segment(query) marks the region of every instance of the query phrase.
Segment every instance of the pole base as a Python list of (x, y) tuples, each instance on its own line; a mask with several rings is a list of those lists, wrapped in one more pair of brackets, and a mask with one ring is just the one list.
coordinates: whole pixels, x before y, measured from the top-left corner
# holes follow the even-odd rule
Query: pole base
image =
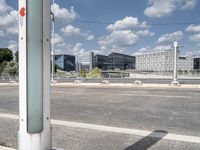
[(51, 84), (55, 84), (59, 82), (56, 80), (51, 80)]
[(139, 80), (135, 80), (134, 83), (134, 85), (142, 85), (142, 81)]
[(171, 82), (171, 85), (174, 86), (180, 86), (180, 83), (176, 80), (175, 80)]

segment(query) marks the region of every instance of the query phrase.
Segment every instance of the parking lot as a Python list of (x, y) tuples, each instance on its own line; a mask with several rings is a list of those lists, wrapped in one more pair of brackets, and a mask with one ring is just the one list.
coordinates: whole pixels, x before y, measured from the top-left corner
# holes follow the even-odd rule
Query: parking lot
[[(173, 149), (189, 150), (200, 149), (200, 111), (200, 89), (169, 88), (153, 88), (131, 87), (88, 86), (58, 86), (51, 89), (51, 111), (53, 138), (53, 146), (67, 149), (80, 150), (114, 150), (141, 150), (150, 149), (155, 150), (160, 149), (164, 150)], [(17, 149), (17, 136), (18, 124), (17, 120), (18, 110), (18, 86), (2, 86), (0, 89), (0, 144), (9, 146)], [(13, 115), (17, 117), (9, 117), (9, 115)]]

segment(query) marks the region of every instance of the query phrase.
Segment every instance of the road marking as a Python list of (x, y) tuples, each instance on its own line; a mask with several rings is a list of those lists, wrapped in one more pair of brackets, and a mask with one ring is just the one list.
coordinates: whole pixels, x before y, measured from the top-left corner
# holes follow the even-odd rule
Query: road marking
[[(189, 96), (185, 96), (173, 95), (155, 95), (157, 94), (153, 95), (146, 94), (136, 93), (109, 93), (105, 94), (108, 95), (123, 96), (133, 96), (148, 97), (154, 97), (169, 98), (179, 98), (190, 99), (193, 97)], [(88, 93), (80, 92), (74, 92), (73, 95), (94, 95), (94, 93)], [(54, 93), (58, 94), (62, 93), (62, 94), (66, 92), (62, 91), (52, 91), (52, 93)], [(96, 94), (102, 94), (100, 93), (95, 93)], [(70, 94), (72, 94), (71, 92)]]
[(179, 96), (165, 95), (152, 95), (138, 94), (134, 94), (136, 93), (132, 94), (131, 93), (129, 94), (130, 93), (125, 94), (127, 93), (123, 93), (121, 94), (115, 94), (118, 95), (122, 95), (131, 96), (135, 96), (148, 97), (156, 97), (169, 98), (183, 98), (190, 99), (193, 97), (189, 96)]
[[(164, 136), (162, 135), (167, 133), (159, 132), (155, 132), (152, 134), (153, 131), (144, 130), (140, 130), (127, 128), (121, 128), (117, 127), (100, 125), (84, 123), (75, 122), (56, 120), (52, 119), (51, 122), (54, 125), (58, 125), (68, 127), (85, 129), (98, 131), (107, 132), (117, 133), (121, 134), (125, 134), (141, 136), (145, 137), (150, 135), (152, 137), (156, 138), (160, 138), (169, 140), (185, 142), (194, 143), (199, 143), (200, 145), (200, 137), (194, 136), (183, 135), (170, 133), (163, 137)], [(16, 119), (15, 120), (19, 118), (17, 115), (12, 114), (8, 114), (0, 113), (0, 118), (12, 119)]]

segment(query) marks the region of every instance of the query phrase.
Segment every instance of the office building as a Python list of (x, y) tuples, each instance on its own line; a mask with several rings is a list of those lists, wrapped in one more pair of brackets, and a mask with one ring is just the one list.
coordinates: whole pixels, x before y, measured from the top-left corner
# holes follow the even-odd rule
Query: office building
[(58, 54), (60, 55), (55, 55), (55, 63), (57, 68), (64, 71), (75, 71), (76, 67), (75, 60), (75, 56), (63, 54)]
[(99, 68), (103, 70), (122, 70), (131, 69), (135, 69), (135, 58), (136, 57), (127, 55), (116, 53), (112, 53), (107, 56), (103, 55), (95, 54), (92, 52), (91, 51), (90, 62), (91, 62), (90, 67), (91, 65), (90, 69), (95, 68)]
[(194, 61), (194, 65), (193, 69), (196, 70), (200, 70), (200, 57), (194, 57), (193, 59)]
[(93, 63), (90, 63), (91, 67), (90, 66), (90, 70), (93, 68), (99, 68), (103, 70), (107, 70), (108, 58), (108, 57), (104, 55), (94, 54), (94, 52), (91, 52), (91, 62)]
[[(174, 51), (172, 50), (165, 50), (161, 51), (157, 51), (146, 53), (136, 55), (136, 70), (143, 71), (173, 71), (174, 55)], [(185, 57), (180, 56), (180, 51), (178, 51), (177, 54), (177, 70), (185, 70), (189, 71), (192, 70), (193, 66), (193, 61), (192, 57), (189, 56)]]
[(108, 65), (107, 65), (109, 70), (117, 70), (115, 69), (124, 70), (131, 69), (135, 69), (135, 57), (133, 56), (122, 54), (116, 53), (112, 53), (108, 55)]

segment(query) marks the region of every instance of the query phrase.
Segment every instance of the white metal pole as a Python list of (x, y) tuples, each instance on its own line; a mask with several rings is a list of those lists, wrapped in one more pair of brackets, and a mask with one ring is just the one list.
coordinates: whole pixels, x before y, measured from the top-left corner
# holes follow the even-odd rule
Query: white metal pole
[(178, 42), (174, 42), (174, 57), (173, 70), (173, 79), (171, 83), (173, 85), (179, 85), (179, 83), (177, 79), (177, 53), (178, 49), (179, 45), (178, 47)]
[(52, 43), (51, 47), (52, 45), (51, 53), (52, 59), (51, 57), (52, 61), (52, 66), (51, 67), (52, 71), (51, 82), (54, 83), (54, 71), (55, 73), (54, 66), (55, 68), (54, 62), (54, 58), (55, 46), (54, 42), (55, 32), (55, 19), (54, 12), (55, 14), (54, 9), (54, 0), (52, 0), (53, 8), (52, 12), (53, 10), (52, 15)]
[(174, 64), (173, 77), (173, 81), (176, 82), (177, 80), (177, 54), (178, 46), (178, 42), (174, 42)]
[(18, 150), (51, 150), (51, 138), (50, 115), (50, 74), (50, 45), (51, 47), (50, 33), (51, 29), (50, 28), (50, 0), (20, 0), (19, 3), (19, 50), (20, 48), (19, 55), (19, 121), (18, 144)]

